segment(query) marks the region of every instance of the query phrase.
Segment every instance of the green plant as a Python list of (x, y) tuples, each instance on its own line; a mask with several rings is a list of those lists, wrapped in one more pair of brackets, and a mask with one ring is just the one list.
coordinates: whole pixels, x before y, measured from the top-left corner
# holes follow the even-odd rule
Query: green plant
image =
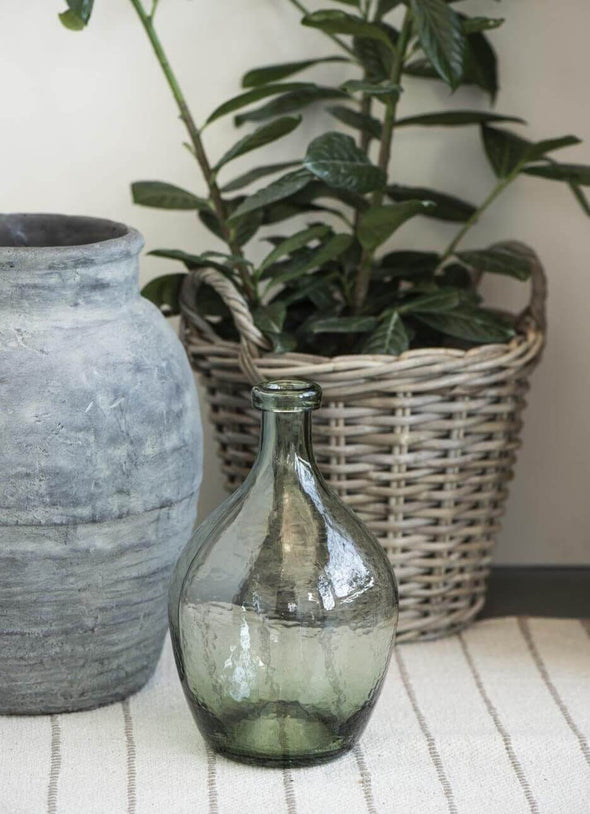
[[(243, 76), (243, 92), (218, 107), (201, 127), (197, 127), (155, 29), (156, 0), (148, 13), (141, 0), (130, 0), (148, 37), (173, 94), (190, 139), (187, 145), (200, 166), (207, 193), (201, 196), (164, 182), (142, 181), (132, 184), (134, 202), (145, 206), (196, 211), (203, 224), (226, 245), (224, 249), (195, 255), (177, 250), (155, 250), (152, 254), (181, 261), (189, 272), (211, 265), (232, 280), (248, 301), (256, 323), (278, 352), (293, 350), (316, 352), (320, 333), (322, 353), (399, 353), (411, 347), (501, 342), (515, 334), (512, 319), (483, 305), (473, 283), (480, 272), (497, 273), (526, 281), (530, 272), (527, 259), (508, 245), (468, 252), (460, 249), (461, 240), (503, 190), (521, 174), (566, 182), (587, 215), (590, 207), (581, 188), (590, 185), (590, 166), (555, 162), (552, 152), (580, 142), (571, 134), (534, 143), (506, 128), (507, 123), (524, 124), (521, 118), (476, 110), (447, 110), (407, 117), (397, 115), (403, 84), (408, 77), (444, 82), (453, 90), (463, 84), (475, 85), (494, 101), (498, 88), (496, 55), (486, 33), (504, 23), (500, 18), (469, 17), (455, 10), (452, 0), (327, 0), (341, 7), (309, 13), (300, 0), (287, 0), (303, 14), (302, 25), (322, 31), (338, 50), (337, 54), (254, 69)], [(479, 126), (483, 146), (497, 180), (479, 206), (435, 190), (396, 184), (389, 170), (393, 140), (399, 127)], [(315, 138), (300, 161), (256, 165), (249, 171), (226, 181), (226, 171), (233, 160), (291, 133), (300, 124), (302, 112), (322, 103), (337, 122), (355, 132), (356, 140), (338, 129)], [(383, 247), (408, 219), (420, 216), (460, 223), (456, 234), (444, 250), (383, 251)], [(256, 125), (213, 164), (203, 144), (204, 133), (220, 119), (233, 113), (236, 126)], [(194, 306), (224, 338), (236, 337), (228, 309), (212, 289), (201, 284)], [(142, 292), (169, 314), (179, 313), (179, 294), (186, 274), (171, 274), (150, 282)], [(335, 88), (291, 78), (319, 64), (337, 61), (349, 64), (354, 77)], [(88, 23), (94, 0), (69, 0), (61, 21), (77, 30)], [(248, 259), (245, 247), (262, 229), (271, 248), (260, 264)], [(294, 218), (299, 220), (295, 234), (281, 231)], [(301, 229), (301, 215), (309, 220)]]

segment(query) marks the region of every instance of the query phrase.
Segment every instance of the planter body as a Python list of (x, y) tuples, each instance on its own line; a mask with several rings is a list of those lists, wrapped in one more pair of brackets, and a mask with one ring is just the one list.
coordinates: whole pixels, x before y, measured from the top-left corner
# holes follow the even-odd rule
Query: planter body
[(108, 221), (50, 215), (14, 215), (0, 217), (0, 565), (0, 713), (42, 713), (89, 708), (123, 698), (141, 687), (155, 668), (166, 630), (166, 597), (170, 572), (193, 527), (201, 470), (202, 433), (193, 376), (180, 343), (157, 309), (139, 296), (137, 275), (142, 236), (125, 226)]

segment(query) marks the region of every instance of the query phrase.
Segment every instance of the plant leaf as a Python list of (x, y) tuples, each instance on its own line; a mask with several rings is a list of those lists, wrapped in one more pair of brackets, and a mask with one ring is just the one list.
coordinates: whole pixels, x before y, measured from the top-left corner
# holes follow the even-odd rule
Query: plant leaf
[(462, 29), (465, 34), (470, 34), (483, 31), (497, 29), (505, 22), (505, 18), (491, 18), (478, 16), (476, 17), (464, 17), (462, 23)]
[(409, 219), (419, 214), (423, 214), (435, 204), (429, 202), (413, 200), (389, 205), (372, 206), (365, 212), (361, 216), (358, 229), (358, 239), (366, 250), (373, 251), (384, 242), (404, 223)]
[(172, 184), (156, 181), (139, 181), (131, 184), (132, 195), (134, 203), (144, 206), (166, 209), (181, 210), (210, 210), (210, 205), (208, 201)]
[(410, 342), (409, 337), (403, 322), (399, 314), (395, 309), (382, 316), (376, 328), (373, 332), (365, 341), (362, 347), (362, 352), (368, 354), (385, 354), (398, 355), (407, 350)]
[(590, 165), (562, 163), (554, 163), (532, 166), (528, 166), (522, 171), (526, 174), (552, 180), (560, 181), (581, 186), (590, 186)]
[(454, 288), (466, 290), (471, 288), (473, 282), (472, 277), (468, 269), (464, 266), (456, 262), (452, 262), (445, 266), (442, 272), (442, 281), (443, 285), (450, 286)]
[(238, 266), (242, 265), (250, 268), (254, 267), (252, 263), (240, 255), (229, 254), (225, 252), (213, 251), (206, 251), (200, 256), (208, 261), (213, 258), (213, 259), (218, 258), (224, 261), (229, 268), (234, 265)]
[(415, 313), (416, 319), (444, 334), (478, 344), (506, 342), (514, 336), (514, 329), (493, 313), (484, 309), (464, 305), (452, 311), (439, 313)]
[(232, 214), (229, 220), (230, 223), (236, 219), (250, 212), (267, 206), (290, 196), (302, 189), (313, 180), (313, 175), (304, 169), (300, 169), (285, 175), (275, 181), (266, 187), (254, 193), (245, 199)]
[(216, 108), (211, 114), (207, 120), (207, 125), (223, 116), (228, 114), (269, 96), (274, 96), (294, 91), (308, 90), (317, 87), (312, 83), (296, 83), (280, 83), (267, 85), (255, 88), (232, 98)]
[(319, 29), (328, 34), (338, 34), (349, 35), (371, 39), (379, 40), (390, 49), (393, 50), (393, 46), (388, 36), (379, 25), (365, 21), (360, 17), (338, 10), (319, 10), (305, 16), (302, 20), (302, 25)]
[(174, 316), (180, 314), (180, 307), (179, 296), (182, 285), (187, 276), (185, 272), (165, 275), (156, 278), (150, 281), (141, 291), (142, 296), (154, 304), (167, 316)]
[(307, 329), (311, 334), (324, 333), (362, 333), (373, 330), (377, 324), (377, 320), (373, 317), (350, 316), (332, 317), (322, 318), (309, 322)]
[(378, 268), (374, 269), (373, 276), (377, 279), (400, 278), (413, 280), (417, 278), (430, 277), (434, 272), (441, 257), (435, 252), (409, 251), (403, 250), (389, 253), (382, 257)]
[[(231, 216), (241, 204), (244, 199), (240, 198), (226, 202), (230, 216), (228, 220), (230, 228), (231, 239), (241, 247), (254, 237), (263, 222), (263, 212), (258, 210), (238, 216), (232, 221)], [(211, 211), (203, 211), (199, 213), (199, 218), (204, 225), (214, 234), (222, 240), (224, 240), (224, 234), (215, 213)]]
[(497, 177), (504, 178), (508, 176), (526, 163), (533, 143), (510, 132), (482, 125), (482, 137), (485, 150), (491, 165)]
[(392, 200), (398, 202), (413, 200), (427, 200), (436, 205), (422, 213), (431, 218), (454, 222), (465, 222), (476, 212), (476, 207), (469, 203), (456, 197), (427, 188), (396, 185), (389, 185), (385, 191), (387, 196)]
[(258, 129), (242, 138), (225, 153), (215, 166), (213, 170), (217, 171), (227, 163), (249, 152), (267, 144), (277, 140), (289, 134), (298, 127), (301, 121), (301, 116), (296, 117), (286, 117), (280, 118), (258, 128)]
[(528, 280), (530, 276), (530, 263), (526, 256), (506, 246), (496, 246), (485, 250), (461, 251), (457, 255), (462, 262), (475, 270), (506, 275), (522, 281)]
[(149, 256), (159, 257), (176, 260), (183, 262), (189, 270), (193, 270), (205, 267), (207, 264), (207, 260), (200, 255), (188, 253), (181, 250), (169, 249), (158, 249), (148, 252)]
[[(493, 104), (499, 90), (497, 59), (495, 51), (486, 35), (481, 32), (476, 32), (466, 36), (466, 45), (464, 55), (464, 67), (462, 80), (463, 84), (476, 85), (488, 93)], [(459, 15), (464, 22), (466, 17)]]
[(329, 198), (343, 203), (350, 207), (361, 210), (367, 209), (370, 204), (363, 196), (353, 191), (344, 189), (331, 187), (322, 181), (315, 179), (310, 185), (296, 195), (297, 200), (301, 202), (305, 201), (309, 202), (316, 201), (323, 198)]
[[(353, 40), (353, 48), (364, 69), (366, 78), (372, 81), (382, 81), (390, 77), (393, 64), (393, 54), (391, 49), (387, 47), (379, 40), (355, 36)], [(382, 22), (376, 22), (389, 38), (394, 48), (400, 33), (396, 29)]]
[(279, 353), (287, 353), (296, 350), (297, 346), (297, 341), (296, 337), (289, 333), (282, 330), (279, 334), (269, 334), (273, 349), (274, 352)]
[(581, 140), (577, 137), (573, 135), (566, 135), (566, 136), (543, 140), (539, 142), (534, 143), (529, 155), (529, 160), (537, 160), (541, 158), (547, 153), (552, 151), (581, 143)]
[(66, 0), (69, 9), (59, 14), (59, 17), (63, 25), (70, 30), (78, 31), (83, 29), (88, 23), (93, 10), (94, 0)]
[(590, 216), (590, 203), (587, 199), (582, 189), (575, 183), (569, 183), (571, 191), (586, 215)]
[(386, 175), (382, 170), (373, 165), (363, 151), (358, 148), (351, 137), (337, 132), (329, 132), (311, 141), (304, 160), (304, 165), (308, 171), (332, 187), (349, 190), (362, 194), (370, 192), (383, 187), (386, 181)]
[(242, 80), (242, 85), (245, 89), (276, 82), (314, 66), (325, 63), (346, 62), (350, 62), (346, 57), (338, 56), (329, 56), (327, 57), (270, 65), (251, 70), (245, 74)]
[(263, 121), (278, 115), (291, 114), (299, 111), (316, 102), (329, 99), (336, 99), (346, 97), (346, 93), (342, 90), (328, 87), (310, 85), (305, 88), (280, 95), (266, 104), (253, 110), (237, 115), (234, 119), (235, 126), (240, 126), (246, 122), (252, 122)]
[[(492, 103), (494, 102), (498, 91), (498, 74), (496, 53), (485, 34), (477, 32), (465, 36), (465, 46), (463, 62), (463, 71), (460, 85), (476, 85), (489, 93)], [(428, 59), (418, 58), (404, 66), (403, 72), (414, 77), (430, 79), (437, 79), (441, 78)], [(459, 15), (461, 20), (465, 20), (464, 15)]]
[(259, 306), (253, 309), (252, 316), (257, 327), (265, 333), (280, 333), (283, 326), (286, 314), (286, 309), (283, 303), (276, 302), (266, 305)]
[(406, 301), (398, 307), (399, 313), (436, 313), (449, 311), (457, 307), (460, 302), (460, 296), (457, 291), (449, 290), (434, 290)]
[(303, 281), (299, 282), (293, 286), (287, 286), (280, 291), (277, 296), (287, 307), (292, 304), (307, 298), (311, 300), (317, 307), (326, 310), (334, 309), (335, 303), (332, 293), (330, 277), (323, 275), (316, 274)]
[(301, 161), (289, 161), (275, 164), (256, 167), (233, 179), (221, 187), (222, 191), (227, 192), (238, 190), (248, 186), (260, 178), (286, 170), (296, 166), (300, 166)]
[(463, 76), (463, 60), (465, 45), (465, 37), (463, 36), (461, 19), (447, 4), (444, 0), (410, 0), (410, 5), (420, 44), (431, 63), (443, 80), (454, 89), (459, 85)]
[[(189, 304), (194, 304), (198, 312), (204, 317), (209, 317), (213, 316), (220, 317), (227, 319), (232, 322), (230, 311), (218, 293), (209, 285), (199, 281), (195, 285), (191, 279), (191, 284), (185, 292), (184, 286), (180, 292), (180, 299), (181, 303), (192, 296), (192, 300)], [(217, 324), (217, 330), (219, 330), (219, 324)]]
[(328, 108), (328, 112), (338, 120), (349, 126), (366, 133), (372, 138), (380, 139), (382, 132), (382, 125), (379, 120), (371, 116), (343, 106), (334, 106)]
[(402, 0), (378, 0), (376, 15), (380, 18), (385, 15), (398, 6), (404, 1)]
[(181, 250), (167, 249), (157, 249), (149, 252), (148, 255), (181, 261), (188, 270), (196, 270), (201, 268), (212, 267), (223, 272), (227, 276), (231, 278), (233, 269), (223, 264), (208, 258), (203, 255), (197, 255), (185, 252)]
[(67, 10), (58, 14), (59, 18), (64, 27), (72, 31), (81, 31), (86, 27), (86, 23), (76, 14), (71, 10)]
[(395, 122), (395, 128), (410, 125), (431, 126), (459, 126), (492, 122), (504, 121), (509, 122), (525, 123), (523, 119), (513, 116), (506, 116), (484, 111), (462, 110), (455, 111), (444, 111), (432, 113), (428, 113), (399, 119)]
[(579, 143), (579, 139), (572, 135), (543, 140), (535, 143), (516, 135), (509, 131), (497, 129), (484, 124), (481, 129), (483, 142), (486, 153), (494, 171), (498, 177), (503, 178), (523, 168), (527, 162), (540, 159), (548, 152)]
[(272, 286), (285, 283), (298, 278), (310, 271), (319, 268), (330, 261), (335, 259), (341, 255), (352, 245), (353, 237), (348, 234), (335, 234), (330, 237), (321, 245), (303, 258), (301, 263), (296, 263), (287, 270), (279, 274), (273, 275), (270, 285)]
[(391, 75), (391, 67), (393, 56), (390, 50), (385, 47), (381, 42), (375, 40), (359, 37), (353, 38), (353, 49), (357, 56), (364, 70), (365, 76), (369, 81), (377, 82), (386, 80)]
[(368, 80), (349, 80), (342, 85), (342, 90), (350, 94), (359, 92), (367, 96), (373, 97), (384, 104), (391, 105), (399, 96), (401, 92), (401, 87), (393, 82), (387, 80), (379, 82), (372, 82)]
[(292, 253), (305, 246), (313, 240), (319, 240), (327, 236), (331, 231), (328, 226), (318, 225), (303, 230), (280, 242), (274, 249), (263, 261), (259, 267), (259, 272), (262, 272), (271, 265), (279, 260), (286, 255)]

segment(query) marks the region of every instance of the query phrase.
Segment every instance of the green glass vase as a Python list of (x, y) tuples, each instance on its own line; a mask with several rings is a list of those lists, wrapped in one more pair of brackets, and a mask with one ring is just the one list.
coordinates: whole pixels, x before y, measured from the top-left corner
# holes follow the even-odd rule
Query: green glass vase
[(311, 411), (321, 404), (321, 387), (302, 380), (276, 380), (252, 388), (253, 403), (263, 414), (259, 454), (245, 482), (198, 528), (177, 565), (170, 592), (170, 617), (174, 654), (186, 697), (203, 736), (216, 751), (236, 760), (276, 766), (306, 765), (331, 760), (351, 748), (364, 728), (377, 699), (392, 652), (398, 613), (397, 587), (394, 574), (382, 548), (361, 521), (329, 489), (314, 461), (311, 440)]

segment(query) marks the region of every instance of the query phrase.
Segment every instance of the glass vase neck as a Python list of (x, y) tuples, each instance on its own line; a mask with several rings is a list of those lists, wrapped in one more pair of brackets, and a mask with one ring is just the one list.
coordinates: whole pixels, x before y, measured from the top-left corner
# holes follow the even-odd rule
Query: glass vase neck
[(262, 415), (261, 433), (259, 451), (256, 465), (258, 469), (271, 466), (275, 469), (279, 468), (286, 469), (296, 466), (298, 462), (303, 462), (315, 467), (315, 462), (313, 453), (311, 431), (311, 409), (292, 413), (264, 411)]

